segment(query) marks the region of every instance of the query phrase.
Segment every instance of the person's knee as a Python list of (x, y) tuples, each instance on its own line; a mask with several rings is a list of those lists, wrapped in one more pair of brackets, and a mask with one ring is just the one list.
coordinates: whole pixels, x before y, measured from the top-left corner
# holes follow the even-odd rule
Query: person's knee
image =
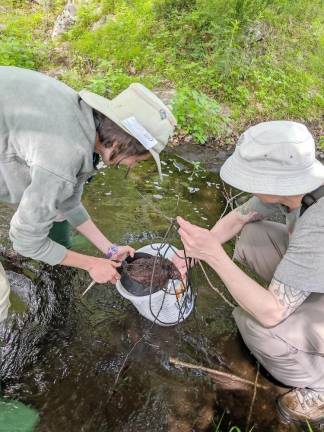
[(243, 227), (235, 244), (235, 247), (233, 255), (233, 259), (241, 263), (246, 263), (246, 253), (253, 245), (253, 240), (257, 234), (258, 236), (261, 230), (262, 232), (262, 226), (261, 222), (255, 222), (253, 223), (248, 223)]
[[(255, 335), (254, 328), (256, 324), (256, 322), (251, 315), (250, 315), (244, 310), (240, 307), (236, 307), (233, 311), (233, 316), (235, 320), (236, 324), (243, 339), (248, 346), (252, 345), (252, 339), (254, 343), (255, 341)], [(252, 324), (252, 320), (255, 321), (253, 327)]]
[(240, 307), (236, 307), (233, 312), (233, 316), (235, 320), (240, 333), (245, 343), (251, 352), (255, 355), (259, 357), (272, 357), (271, 346), (270, 341), (272, 337), (268, 329), (264, 327), (260, 324), (249, 314)]

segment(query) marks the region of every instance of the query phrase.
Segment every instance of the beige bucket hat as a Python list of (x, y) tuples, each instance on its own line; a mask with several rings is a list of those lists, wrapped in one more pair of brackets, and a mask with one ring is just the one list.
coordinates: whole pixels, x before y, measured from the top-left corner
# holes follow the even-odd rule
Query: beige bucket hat
[(324, 166), (315, 157), (315, 145), (313, 137), (305, 125), (291, 121), (270, 121), (257, 124), (247, 129), (240, 137), (234, 152), (227, 160), (221, 168), (220, 175), (224, 181), (234, 187), (247, 192), (265, 194), (287, 196), (303, 194), (313, 191), (324, 183)]
[(89, 106), (105, 115), (129, 134), (136, 138), (152, 155), (157, 165), (161, 180), (163, 179), (160, 159), (159, 154), (166, 146), (170, 137), (172, 136), (176, 124), (176, 120), (169, 108), (153, 93), (143, 85), (138, 83), (134, 83), (114, 98), (110, 100), (91, 92), (84, 90), (80, 91), (79, 95)]

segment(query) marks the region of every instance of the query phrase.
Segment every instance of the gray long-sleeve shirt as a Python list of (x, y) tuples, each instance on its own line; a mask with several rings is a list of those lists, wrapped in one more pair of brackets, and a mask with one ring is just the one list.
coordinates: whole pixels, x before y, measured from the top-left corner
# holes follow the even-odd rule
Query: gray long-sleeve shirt
[(77, 92), (60, 82), (37, 72), (13, 67), (0, 67), (0, 201), (19, 204), (16, 212), (11, 221), (9, 234), (15, 250), (21, 254), (54, 265), (62, 261), (66, 253), (66, 248), (48, 238), (49, 231), (57, 216), (62, 214), (73, 226), (77, 226), (89, 219), (89, 215), (80, 202), (84, 183), (93, 172), (93, 155), (96, 133), (93, 111), (79, 96)]

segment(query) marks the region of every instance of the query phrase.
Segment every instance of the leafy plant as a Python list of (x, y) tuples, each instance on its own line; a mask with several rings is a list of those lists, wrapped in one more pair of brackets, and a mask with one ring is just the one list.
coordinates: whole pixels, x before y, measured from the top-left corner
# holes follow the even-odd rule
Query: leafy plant
[(42, 20), (42, 13), (38, 12), (32, 13), (27, 17), (24, 12), (23, 6), (27, 5), (21, 1), (17, 3), (11, 15), (3, 13), (0, 7), (0, 64), (8, 66), (17, 66), (34, 69), (40, 66), (44, 58), (46, 49), (44, 43), (37, 38), (33, 39), (32, 31), (36, 30), (40, 25)]
[(319, 146), (321, 150), (324, 150), (324, 136), (321, 136), (319, 140)]
[(85, 85), (87, 89), (95, 93), (97, 93), (106, 97), (112, 97), (127, 87), (132, 83), (139, 80), (134, 77), (130, 76), (124, 72), (121, 68), (116, 68), (108, 62), (103, 62), (100, 64), (100, 68), (102, 71), (97, 74), (91, 75)]
[(179, 13), (183, 11), (187, 11), (194, 8), (196, 2), (193, 0), (156, 0), (153, 4), (153, 9), (158, 19), (167, 19), (175, 11)]
[[(269, 119), (295, 119), (307, 122), (320, 118), (324, 105), (324, 54), (323, 0), (306, 1), (272, 0), (97, 0), (78, 1), (77, 22), (67, 34), (53, 42), (50, 38), (50, 31), (58, 14), (64, 5), (64, 0), (52, 0), (50, 9), (37, 2), (17, 0), (13, 9), (12, 0), (2, 0), (0, 11), (0, 64), (13, 65), (47, 71), (58, 69), (60, 79), (77, 89), (85, 87), (110, 98), (136, 80), (151, 88), (158, 87), (178, 88), (178, 92), (173, 104), (180, 127), (201, 143), (214, 136), (225, 135), (230, 121), (231, 128), (239, 132), (248, 124)], [(53, 48), (59, 52), (57, 56), (48, 55)], [(230, 118), (223, 113), (222, 106), (230, 113)], [(102, 25), (93, 27), (99, 20)], [(63, 68), (59, 59), (63, 58)]]
[(200, 143), (206, 142), (208, 138), (218, 136), (227, 128), (228, 122), (228, 118), (223, 115), (219, 103), (205, 94), (196, 90), (192, 90), (188, 88), (183, 88), (178, 91), (172, 105), (173, 111), (177, 119), (179, 125), (181, 129), (190, 134)]

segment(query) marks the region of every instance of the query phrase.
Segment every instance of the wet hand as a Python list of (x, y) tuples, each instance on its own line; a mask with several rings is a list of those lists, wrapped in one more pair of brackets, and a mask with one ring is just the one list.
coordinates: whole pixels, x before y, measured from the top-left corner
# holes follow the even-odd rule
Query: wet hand
[(114, 284), (120, 279), (120, 275), (116, 269), (122, 264), (112, 261), (108, 260), (104, 258), (93, 258), (93, 259), (88, 270), (89, 274), (94, 281), (98, 283), (103, 283), (110, 282)]
[(192, 224), (182, 218), (178, 216), (177, 221), (180, 227), (178, 231), (186, 251), (187, 256), (205, 261), (208, 261), (209, 258), (217, 255), (222, 249), (222, 247), (213, 233), (207, 229)]
[[(189, 264), (188, 259), (186, 263), (185, 255), (183, 250), (179, 250), (176, 254), (175, 253), (172, 259), (173, 264), (174, 264), (180, 273), (183, 279), (184, 279), (187, 273), (188, 268)], [(192, 268), (195, 264), (195, 260), (191, 260), (191, 266)]]
[(111, 258), (116, 261), (122, 261), (124, 260), (129, 256), (133, 257), (135, 252), (135, 249), (129, 246), (117, 246), (118, 249), (116, 253), (112, 255), (112, 257)]

